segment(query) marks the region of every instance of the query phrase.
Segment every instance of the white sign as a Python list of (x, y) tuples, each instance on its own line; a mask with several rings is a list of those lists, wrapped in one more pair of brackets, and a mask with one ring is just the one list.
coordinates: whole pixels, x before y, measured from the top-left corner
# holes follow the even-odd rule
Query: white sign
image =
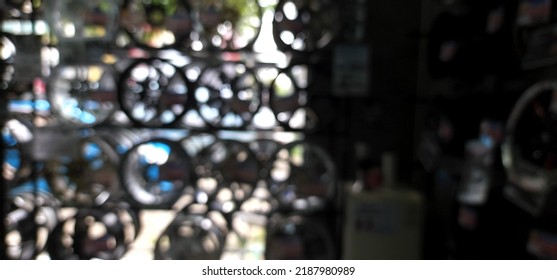
[(363, 97), (368, 94), (369, 80), (368, 62), (369, 58), (369, 51), (367, 45), (361, 44), (356, 44), (352, 45), (341, 45), (337, 46), (334, 53), (333, 76), (333, 93), (335, 96), (346, 97)]

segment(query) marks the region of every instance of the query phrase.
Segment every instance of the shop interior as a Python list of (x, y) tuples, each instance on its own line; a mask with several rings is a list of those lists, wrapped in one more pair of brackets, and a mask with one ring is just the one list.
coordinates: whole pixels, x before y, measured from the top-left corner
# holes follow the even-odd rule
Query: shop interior
[(0, 195), (0, 259), (9, 260), (214, 260), (271, 260), (378, 259), (382, 260), (515, 259), (557, 259), (557, 196), (554, 170), (557, 166), (557, 2), (550, 0), (423, 0), (419, 1), (307, 0), (0, 0), (0, 125), (2, 129)]

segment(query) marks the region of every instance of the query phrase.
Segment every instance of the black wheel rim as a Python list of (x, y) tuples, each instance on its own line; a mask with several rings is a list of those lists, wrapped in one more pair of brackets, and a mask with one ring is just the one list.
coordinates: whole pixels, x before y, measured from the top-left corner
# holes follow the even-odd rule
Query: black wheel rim
[(124, 112), (136, 125), (144, 127), (160, 127), (171, 126), (180, 120), (182, 116), (186, 113), (189, 106), (188, 102), (190, 93), (193, 89), (192, 85), (181, 70), (169, 63), (158, 59), (148, 59), (144, 60), (139, 60), (132, 64), (123, 74), (120, 80), (119, 91), (119, 101), (121, 108)]

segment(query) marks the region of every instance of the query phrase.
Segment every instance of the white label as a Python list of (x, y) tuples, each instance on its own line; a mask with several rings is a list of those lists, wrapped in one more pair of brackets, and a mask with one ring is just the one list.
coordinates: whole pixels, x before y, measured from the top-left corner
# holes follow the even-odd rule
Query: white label
[(364, 231), (383, 234), (392, 234), (398, 231), (401, 223), (400, 214), (400, 206), (394, 203), (371, 203), (365, 204), (357, 205), (355, 209), (355, 218), (353, 227), (354, 227), (356, 231)]

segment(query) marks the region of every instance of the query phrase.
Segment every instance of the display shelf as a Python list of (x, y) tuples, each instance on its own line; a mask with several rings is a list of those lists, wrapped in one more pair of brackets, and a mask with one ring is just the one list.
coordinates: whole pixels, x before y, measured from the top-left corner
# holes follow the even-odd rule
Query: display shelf
[[(10, 19), (2, 25), (9, 38), (22, 38), (16, 42), (14, 82), (3, 80), (10, 95), (7, 106), (11, 115), (28, 121), (32, 140), (18, 160), (28, 157), (32, 163), (32, 173), (28, 182), (33, 199), (38, 199), (38, 190), (52, 194), (56, 203), (56, 227), (48, 228), (45, 249), (40, 248), (29, 258), (72, 259), (132, 259), (135, 251), (151, 250), (149, 258), (165, 259), (182, 258), (264, 258), (267, 217), (279, 208), (285, 213), (294, 211), (286, 202), (278, 203), (279, 190), (269, 193), (269, 186), (293, 176), (292, 170), (309, 168), (316, 159), (306, 160), (304, 154), (313, 148), (306, 136), (316, 130), (315, 122), (318, 117), (310, 111), (311, 95), (307, 82), (314, 63), (327, 59), (328, 54), (317, 50), (321, 45), (302, 54), (271, 46), (271, 42), (257, 43), (258, 37), (268, 37), (272, 19), (273, 7), (246, 0), (256, 11), (247, 22), (254, 31), (245, 33), (245, 28), (235, 30), (235, 19), (227, 18), (235, 8), (222, 1), (227, 12), (219, 15), (219, 24), (207, 28), (204, 3), (180, 1), (163, 2), (153, 1), (99, 2), (81, 5), (80, 1), (68, 0), (35, 7), (29, 12), (9, 13)], [(185, 235), (175, 233), (176, 228), (188, 226), (194, 232), (209, 221), (216, 224), (215, 215), (225, 220), (214, 229), (221, 232), (215, 254), (203, 255), (189, 250), (191, 256), (168, 251), (168, 246), (184, 245)], [(325, 211), (330, 199), (315, 193), (309, 200), (314, 207), (313, 212)], [(158, 229), (151, 229), (146, 223), (161, 215), (167, 218)], [(330, 188), (335, 188), (335, 171), (329, 168), (324, 171)], [(191, 30), (176, 29), (176, 20), (191, 22)], [(270, 174), (280, 160), (278, 171), (283, 176), (271, 183)], [(23, 48), (22, 41), (34, 37), (37, 48)], [(37, 71), (30, 80), (20, 80), (25, 69)], [(288, 154), (291, 142), (305, 145)], [(122, 208), (138, 218), (121, 217)], [(135, 226), (133, 237), (128, 235), (130, 219)], [(245, 42), (238, 38), (247, 34), (254, 37)], [(38, 200), (30, 215), (37, 217)], [(230, 24), (234, 35), (230, 39), (226, 33)], [(150, 34), (143, 22), (158, 31)], [(27, 63), (33, 58), (38, 58), (40, 65)], [(156, 202), (159, 195), (169, 197), (160, 203)], [(334, 163), (327, 158), (322, 160), (329, 166)], [(30, 33), (21, 31), (24, 26), (30, 27)], [(302, 202), (308, 198), (304, 195), (296, 199)], [(215, 44), (218, 36), (225, 44)], [(162, 18), (150, 17), (159, 12)], [(312, 184), (311, 177), (303, 184)], [(192, 240), (201, 242), (201, 235)], [(173, 36), (174, 43), (165, 40)], [(15, 198), (6, 196), (4, 202)]]

